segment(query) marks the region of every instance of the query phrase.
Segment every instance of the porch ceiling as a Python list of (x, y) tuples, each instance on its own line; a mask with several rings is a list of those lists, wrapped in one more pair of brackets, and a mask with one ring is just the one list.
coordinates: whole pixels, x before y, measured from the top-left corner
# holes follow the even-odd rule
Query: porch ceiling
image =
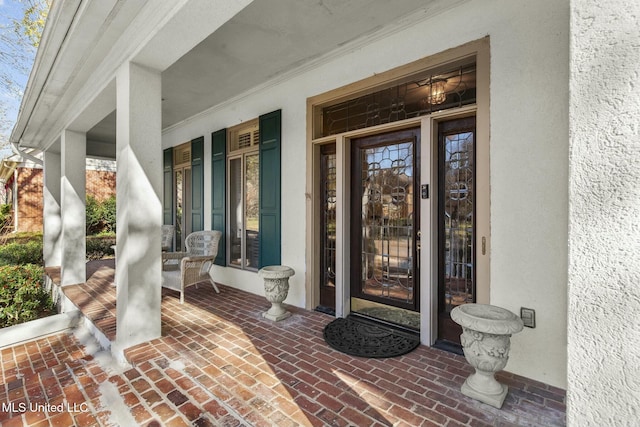
[[(354, 0), (347, 2), (340, 0), (308, 1), (274, 0), (259, 0), (252, 3), (162, 73), (162, 118), (163, 128), (169, 127), (202, 111), (221, 103), (287, 71), (325, 54), (356, 39), (364, 37), (412, 13), (436, 13), (449, 6), (439, 0), (407, 0), (400, 2), (390, 2), (386, 0)], [(88, 138), (115, 143), (115, 113), (106, 118), (89, 132)]]
[[(347, 2), (340, 0), (255, 0), (162, 72), (162, 128), (169, 127), (197, 113), (219, 104), (281, 74), (304, 64), (352, 41), (366, 37), (409, 16), (423, 18), (458, 5), (467, 0), (404, 0), (398, 3), (385, 0), (352, 0)], [(42, 148), (50, 142), (42, 141), (43, 131), (53, 119), (46, 109), (36, 106), (23, 131), (24, 145)], [(115, 114), (110, 113), (88, 131), (89, 145), (86, 152), (90, 155), (93, 150), (91, 145), (95, 142), (100, 152), (105, 153), (104, 144), (115, 144)], [(85, 86), (92, 84), (90, 72), (86, 67), (92, 46), (84, 45), (85, 54), (74, 54), (78, 61), (84, 61), (81, 73), (67, 75), (68, 81), (66, 88), (81, 91), (73, 80), (86, 75)], [(134, 22), (131, 9), (122, 11), (130, 14), (128, 19), (111, 18), (111, 22), (118, 25), (117, 31), (122, 32), (122, 22)], [(65, 92), (51, 93), (46, 94), (63, 99)], [(55, 105), (56, 100), (47, 98), (47, 105)], [(104, 22), (103, 31), (109, 30), (109, 22)], [(69, 116), (61, 111), (60, 118)], [(99, 61), (91, 64), (98, 68)], [(48, 135), (50, 141), (56, 136)]]
[(374, 32), (384, 26), (433, 2), (421, 0), (407, 0), (400, 2), (390, 2), (386, 0), (354, 0), (346, 2), (341, 0), (307, 1), (273, 0), (258, 0), (251, 4), (163, 73), (163, 126), (169, 126), (260, 84), (284, 72), (329, 52), (350, 41)]

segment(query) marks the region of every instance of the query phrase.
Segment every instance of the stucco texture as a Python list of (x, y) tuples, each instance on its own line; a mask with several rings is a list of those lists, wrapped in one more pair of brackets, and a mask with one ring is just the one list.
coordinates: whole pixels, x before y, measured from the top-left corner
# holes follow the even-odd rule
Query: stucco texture
[(640, 31), (640, 2), (616, 0), (604, 2), (573, 0), (571, 6), (570, 107), (569, 248), (568, 387), (567, 424), (579, 426), (622, 426), (637, 425), (640, 414), (640, 241)]

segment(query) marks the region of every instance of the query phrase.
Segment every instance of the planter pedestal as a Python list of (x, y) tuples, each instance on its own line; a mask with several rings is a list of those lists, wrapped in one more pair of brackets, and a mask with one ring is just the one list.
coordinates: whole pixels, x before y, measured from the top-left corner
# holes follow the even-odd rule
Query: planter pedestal
[(289, 287), (289, 277), (293, 276), (295, 272), (292, 268), (285, 266), (275, 265), (273, 266), (266, 266), (259, 270), (258, 275), (264, 280), (265, 294), (266, 298), (272, 305), (270, 309), (266, 312), (262, 313), (262, 316), (273, 321), (279, 321), (289, 317), (292, 314), (283, 308), (282, 303), (287, 298)]
[(512, 334), (519, 332), (523, 329), (523, 321), (513, 313), (505, 309), (491, 305), (473, 304), (464, 304), (454, 308), (451, 312), (451, 318), (463, 328), (461, 341), (466, 359), (475, 369), (475, 373), (470, 375), (461, 387), (461, 392), (467, 396), (501, 409), (509, 387), (495, 380), (494, 374), (503, 369), (507, 364), (510, 347), (510, 338)]

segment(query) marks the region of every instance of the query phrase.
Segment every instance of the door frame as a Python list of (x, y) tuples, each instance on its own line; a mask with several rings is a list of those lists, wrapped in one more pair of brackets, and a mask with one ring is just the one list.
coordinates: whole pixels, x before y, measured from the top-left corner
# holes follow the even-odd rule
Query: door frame
[[(437, 236), (438, 224), (438, 190), (438, 160), (436, 151), (438, 140), (438, 122), (476, 115), (476, 137), (478, 141), (476, 155), (477, 169), (476, 188), (478, 199), (476, 207), (477, 223), (477, 239), (484, 237), (489, 240), (488, 148), (487, 133), (481, 133), (480, 116), (477, 105), (473, 105), (397, 122), (343, 133), (323, 140), (324, 144), (335, 142), (336, 146), (336, 245), (336, 317), (345, 317), (350, 313), (351, 259), (350, 249), (351, 245), (351, 141), (356, 138), (420, 127), (421, 149), (420, 160), (421, 184), (429, 185), (429, 199), (420, 199), (420, 228), (422, 232), (420, 258), (420, 287), (418, 304), (420, 308), (421, 326), (420, 330), (421, 344), (432, 345), (437, 340), (438, 302), (438, 240)], [(479, 249), (477, 258), (477, 303), (489, 303), (489, 255), (487, 243), (484, 254)], [(315, 162), (316, 184), (319, 179), (320, 148), (322, 143), (314, 144), (313, 151)], [(319, 234), (319, 208), (313, 218), (313, 230)], [(321, 205), (318, 192), (314, 192), (317, 206)], [(314, 287), (319, 293), (316, 278)], [(482, 134), (483, 148), (479, 148)]]
[[(358, 137), (421, 126), (421, 182), (430, 186), (430, 199), (422, 200), (420, 226), (422, 231), (420, 263), (420, 310), (421, 322), (420, 335), (421, 343), (431, 346), (437, 339), (438, 292), (437, 271), (437, 233), (431, 233), (430, 243), (424, 236), (424, 230), (437, 230), (437, 158), (434, 154), (434, 145), (437, 141), (437, 122), (472, 115), (476, 115), (476, 190), (477, 194), (476, 223), (478, 255), (476, 259), (477, 302), (488, 304), (490, 300), (490, 199), (489, 144), (490, 111), (489, 104), (490, 58), (489, 38), (485, 37), (458, 47), (373, 76), (346, 86), (307, 99), (307, 150), (306, 221), (308, 225), (306, 235), (306, 308), (313, 309), (319, 302), (318, 270), (319, 266), (319, 207), (321, 203), (318, 192), (320, 151), (321, 144), (336, 143), (337, 170), (336, 231), (339, 238), (336, 243), (336, 317), (346, 317), (350, 310), (350, 208), (350, 139)], [(432, 68), (468, 56), (474, 56), (476, 60), (476, 104), (460, 108), (442, 111), (419, 117), (323, 137), (316, 137), (314, 124), (319, 122), (318, 110), (321, 106), (365, 92), (421, 70)]]
[(431, 346), (438, 340), (439, 304), (440, 262), (441, 250), (439, 236), (441, 226), (439, 212), (439, 182), (441, 178), (438, 153), (439, 149), (439, 123), (462, 119), (474, 116), (476, 124), (474, 147), (475, 151), (475, 210), (474, 214), (475, 250), (475, 260), (474, 267), (476, 291), (476, 303), (489, 304), (489, 296), (490, 272), (488, 245), (490, 230), (489, 157), (488, 140), (481, 145), (479, 137), (479, 117), (481, 113), (476, 108), (447, 111), (431, 116), (425, 130), (429, 136), (429, 153), (431, 157), (428, 163), (423, 163), (424, 168), (429, 168), (432, 198), (429, 202), (429, 220), (421, 223), (421, 227), (429, 227), (431, 240), (430, 250), (431, 254), (427, 262), (431, 263), (429, 275), (424, 278), (430, 282), (428, 301), (424, 303), (429, 306), (428, 320), (430, 328), (424, 342), (428, 342)]

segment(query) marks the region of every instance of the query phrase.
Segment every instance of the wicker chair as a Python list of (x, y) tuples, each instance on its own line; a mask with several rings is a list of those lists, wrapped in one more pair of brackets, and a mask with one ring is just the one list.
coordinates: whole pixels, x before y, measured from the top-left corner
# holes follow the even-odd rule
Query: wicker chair
[(179, 270), (164, 270), (162, 273), (162, 286), (180, 291), (180, 302), (184, 303), (184, 292), (186, 287), (207, 281), (211, 283), (216, 293), (220, 292), (209, 272), (217, 255), (219, 243), (221, 238), (221, 232), (213, 230), (202, 231), (194, 232), (188, 235), (185, 240), (186, 252), (166, 252), (162, 254), (163, 258), (163, 263), (169, 260), (180, 260)]
[(173, 242), (175, 227), (174, 225), (162, 225), (162, 251), (165, 252), (171, 251), (173, 246)]

